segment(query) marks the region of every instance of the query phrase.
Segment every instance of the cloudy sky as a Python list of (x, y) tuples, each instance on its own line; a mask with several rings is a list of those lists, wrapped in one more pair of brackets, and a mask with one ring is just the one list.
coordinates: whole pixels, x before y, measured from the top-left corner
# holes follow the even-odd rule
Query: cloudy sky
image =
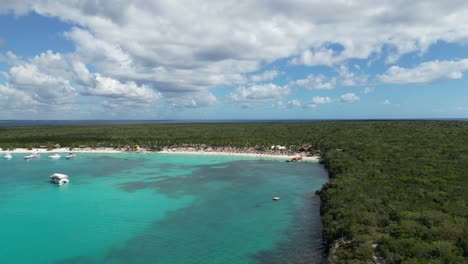
[(199, 1), (163, 0), (105, 1), (91, 0), (47, 1), (0, 0), (0, 119), (297, 119), (343, 118), (468, 118), (468, 0), (385, 1), (361, 0), (247, 0)]

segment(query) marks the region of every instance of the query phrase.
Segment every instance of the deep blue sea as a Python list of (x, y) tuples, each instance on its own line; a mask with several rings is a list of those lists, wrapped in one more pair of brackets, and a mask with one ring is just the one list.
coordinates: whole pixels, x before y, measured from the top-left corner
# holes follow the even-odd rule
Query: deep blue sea
[[(0, 263), (30, 264), (55, 263), (66, 264), (117, 263), (206, 264), (212, 263), (229, 264), (254, 263), (263, 264), (306, 263), (322, 263), (321, 228), (319, 213), (320, 198), (313, 193), (327, 181), (327, 173), (321, 165), (312, 162), (288, 163), (280, 160), (243, 157), (157, 154), (78, 154), (76, 160), (50, 160), (44, 155), (38, 160), (24, 160), (22, 154), (13, 154), (13, 160), (0, 159)], [(56, 172), (66, 173), (70, 178), (70, 183), (62, 186), (49, 183), (49, 175)], [(281, 196), (281, 201), (272, 201), (273, 196)]]
[(171, 124), (204, 123), (251, 123), (258, 122), (262, 123), (275, 122), (308, 122), (331, 121), (374, 121), (397, 120), (429, 120), (462, 121), (468, 121), (468, 118), (448, 118), (446, 119), (311, 119), (267, 119), (269, 120), (261, 119), (221, 119), (217, 120), (213, 119), (203, 120), (205, 119), (196, 120), (192, 119), (186, 120), (113, 120), (0, 120), (0, 127), (15, 126), (58, 126), (81, 125), (105, 125), (128, 124)]
[(58, 126), (81, 125), (105, 125), (128, 124), (172, 124), (201, 123), (238, 123), (261, 122), (281, 122), (302, 121), (300, 120), (195, 120), (192, 119), (188, 120), (0, 120), (0, 127), (13, 126)]

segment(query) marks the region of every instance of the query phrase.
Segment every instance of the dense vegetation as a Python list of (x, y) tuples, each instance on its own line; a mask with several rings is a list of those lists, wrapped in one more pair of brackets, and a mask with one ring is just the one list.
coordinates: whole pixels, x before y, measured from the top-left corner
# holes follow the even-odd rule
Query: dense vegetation
[(324, 237), (332, 263), (416, 263), (468, 263), (468, 122), (422, 121), (377, 121), (373, 122), (312, 122), (278, 123), (215, 124), (129, 125), (50, 127), (22, 127), (0, 128), (0, 148), (51, 146), (58, 144), (65, 146), (117, 146), (137, 144), (141, 146), (156, 148), (167, 146), (200, 145), (266, 148), (275, 144), (287, 145), (296, 150), (305, 145), (321, 150), (323, 162), (330, 172), (331, 179), (321, 192), (324, 229)]

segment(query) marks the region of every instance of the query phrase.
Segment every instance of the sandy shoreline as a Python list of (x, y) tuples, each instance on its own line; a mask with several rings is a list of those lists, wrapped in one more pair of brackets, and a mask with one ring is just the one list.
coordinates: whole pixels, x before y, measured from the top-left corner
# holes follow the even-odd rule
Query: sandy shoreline
[[(119, 150), (112, 148), (76, 148), (72, 150), (68, 148), (58, 148), (50, 150), (40, 148), (36, 149), (29, 150), (25, 148), (18, 148), (11, 151), (0, 149), (0, 153), (5, 153), (10, 152), (13, 154), (25, 154), (36, 153), (43, 154), (66, 153), (74, 152), (75, 153), (93, 153), (100, 154), (98, 153), (107, 154), (129, 153), (144, 154), (163, 154), (196, 155), (205, 155), (228, 156), (241, 156), (257, 158), (275, 158), (289, 160), (294, 157), (301, 154), (294, 155), (276, 154), (257, 153), (239, 152), (206, 151), (198, 151), (176, 150), (166, 150), (154, 152), (152, 151), (142, 150), (134, 152), (135, 151), (129, 151)], [(319, 161), (319, 156), (302, 156), (302, 161), (311, 161), (315, 162)]]
[[(272, 154), (255, 153), (237, 152), (219, 152), (213, 151), (215, 152), (197, 151), (159, 151), (161, 152), (156, 152), (154, 153), (167, 154), (175, 154), (198, 155), (212, 155), (235, 156), (243, 156), (261, 158), (276, 158), (289, 160), (294, 157), (299, 155), (300, 154), (294, 155)], [(305, 157), (307, 156), (302, 156), (302, 160), (307, 161), (319, 161), (319, 157), (317, 156), (313, 156)]]

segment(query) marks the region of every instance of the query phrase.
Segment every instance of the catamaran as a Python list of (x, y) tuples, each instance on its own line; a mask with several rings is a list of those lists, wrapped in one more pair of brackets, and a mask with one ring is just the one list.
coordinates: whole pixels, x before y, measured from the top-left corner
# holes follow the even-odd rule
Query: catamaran
[(8, 159), (8, 160), (13, 158), (13, 157), (10, 152), (8, 152), (4, 155), (4, 159)]
[(64, 174), (59, 173), (55, 173), (51, 175), (50, 174), (50, 178), (51, 182), (55, 183), (59, 185), (62, 185), (69, 182), (68, 176)]

